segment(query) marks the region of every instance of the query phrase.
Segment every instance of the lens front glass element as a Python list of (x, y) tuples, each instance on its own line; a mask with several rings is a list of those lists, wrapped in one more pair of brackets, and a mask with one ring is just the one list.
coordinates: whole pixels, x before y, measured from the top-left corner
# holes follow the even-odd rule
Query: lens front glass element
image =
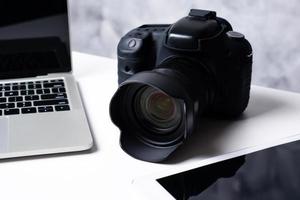
[(153, 130), (160, 133), (167, 133), (177, 128), (181, 121), (182, 116), (182, 112), (181, 103), (176, 99), (159, 90), (148, 86), (146, 86), (139, 90), (135, 98), (134, 105), (135, 112), (138, 119), (140, 123), (142, 123)]

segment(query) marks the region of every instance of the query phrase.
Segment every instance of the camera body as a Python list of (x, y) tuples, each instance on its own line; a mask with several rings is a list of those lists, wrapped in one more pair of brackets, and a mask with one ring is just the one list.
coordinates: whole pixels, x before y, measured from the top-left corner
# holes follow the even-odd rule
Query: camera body
[[(127, 33), (120, 41), (118, 47), (118, 82), (120, 84), (133, 75), (140, 72), (154, 69), (155, 68), (164, 68), (167, 63), (174, 65), (178, 68), (191, 68), (185, 70), (192, 71), (190, 74), (186, 73), (187, 78), (198, 75), (200, 76), (194, 79), (200, 81), (189, 86), (200, 93), (203, 93), (202, 87), (196, 88), (201, 84), (205, 84), (209, 86), (210, 90), (208, 104), (205, 109), (206, 115), (225, 116), (237, 116), (241, 114), (248, 105), (252, 67), (252, 49), (250, 44), (245, 38), (243, 34), (232, 31), (231, 25), (224, 19), (216, 17), (216, 12), (200, 10), (191, 10), (190, 15), (171, 25), (143, 25)], [(193, 66), (189, 66), (180, 60), (189, 60)]]
[(196, 10), (191, 9), (190, 14), (173, 24), (143, 25), (127, 33), (120, 41), (118, 47), (118, 79), (119, 87), (112, 99), (110, 105), (110, 113), (113, 123), (121, 129), (120, 144), (123, 150), (132, 156), (139, 159), (152, 162), (160, 162), (167, 158), (180, 146), (185, 142), (187, 138), (197, 131), (201, 123), (201, 117), (204, 115), (212, 117), (228, 119), (239, 116), (246, 108), (249, 100), (252, 66), (252, 49), (250, 44), (245, 38), (243, 34), (233, 31), (229, 22), (222, 18), (216, 16), (216, 11)]

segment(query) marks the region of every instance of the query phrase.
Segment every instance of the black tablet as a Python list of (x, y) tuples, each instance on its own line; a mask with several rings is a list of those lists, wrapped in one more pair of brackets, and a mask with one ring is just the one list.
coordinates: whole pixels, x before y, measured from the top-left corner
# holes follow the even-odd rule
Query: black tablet
[(300, 200), (300, 141), (296, 141), (245, 155), (216, 163), (205, 166), (199, 168), (158, 179), (159, 184), (165, 188), (175, 199), (200, 200)]

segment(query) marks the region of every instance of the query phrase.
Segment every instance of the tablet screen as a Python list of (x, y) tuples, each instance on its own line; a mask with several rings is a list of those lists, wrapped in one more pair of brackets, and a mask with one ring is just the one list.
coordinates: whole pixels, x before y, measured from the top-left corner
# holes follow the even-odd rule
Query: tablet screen
[(204, 200), (281, 200), (285, 199), (290, 200), (300, 200), (300, 141), (297, 141), (270, 148), (228, 160), (209, 165), (188, 171), (162, 178), (157, 180), (175, 199)]

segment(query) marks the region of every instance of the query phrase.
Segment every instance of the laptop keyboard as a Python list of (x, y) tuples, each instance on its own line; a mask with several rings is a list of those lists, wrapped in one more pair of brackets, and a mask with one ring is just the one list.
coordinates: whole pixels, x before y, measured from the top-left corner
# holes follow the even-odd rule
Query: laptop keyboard
[(66, 92), (64, 80), (62, 79), (57, 79), (53, 80), (32, 81), (26, 82), (4, 83), (0, 83), (0, 116), (9, 115), (29, 114), (38, 113), (54, 112), (69, 111), (70, 109), (69, 103)]

